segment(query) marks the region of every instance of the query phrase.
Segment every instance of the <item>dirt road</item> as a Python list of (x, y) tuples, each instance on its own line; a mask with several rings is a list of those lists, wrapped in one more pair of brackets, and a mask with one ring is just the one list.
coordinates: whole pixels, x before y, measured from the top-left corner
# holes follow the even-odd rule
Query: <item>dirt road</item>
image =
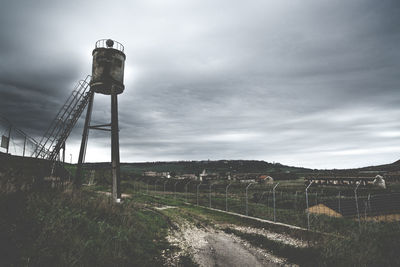
[[(198, 228), (189, 224), (179, 225), (179, 230), (172, 231), (168, 237), (169, 242), (181, 248), (181, 255), (190, 255), (196, 263), (202, 266), (260, 266), (281, 266), (284, 262), (282, 259), (278, 258), (266, 251), (252, 246), (247, 242), (232, 234), (228, 234), (222, 231), (209, 228)], [(179, 258), (179, 254), (174, 256)]]
[(205, 236), (206, 245), (200, 248), (195, 259), (198, 258), (197, 262), (202, 266), (279, 266), (278, 264), (271, 261), (270, 255), (264, 255), (253, 248), (247, 247), (240, 242), (238, 242), (230, 236), (221, 233), (215, 234), (209, 234)]

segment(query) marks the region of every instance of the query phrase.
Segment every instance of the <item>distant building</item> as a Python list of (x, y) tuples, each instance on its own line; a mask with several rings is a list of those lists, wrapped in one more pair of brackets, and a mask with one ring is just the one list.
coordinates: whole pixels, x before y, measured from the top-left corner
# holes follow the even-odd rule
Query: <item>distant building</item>
[(144, 173), (143, 171), (143, 176), (152, 177), (156, 177), (171, 178), (170, 173), (168, 172), (161, 172), (149, 171), (145, 171)]
[(373, 184), (384, 189), (386, 189), (386, 183), (382, 176), (381, 175), (377, 175), (375, 178), (375, 181), (374, 179)]
[(306, 184), (309, 184), (312, 180), (314, 184), (327, 185), (355, 185), (359, 182), (362, 186), (366, 186), (368, 184), (372, 184), (376, 177), (372, 176), (337, 176), (331, 175), (333, 176), (321, 176), (309, 177), (305, 178), (306, 182)]
[(196, 180), (199, 178), (194, 174), (181, 174), (183, 175), (179, 175), (178, 178), (179, 179), (185, 179)]
[(255, 179), (243, 179), (238, 181), (242, 182), (240, 183), (253, 183), (257, 180)]
[(145, 171), (144, 173), (143, 171), (143, 176), (156, 177), (157, 176), (157, 172), (153, 171)]
[(199, 174), (199, 181), (202, 181), (206, 179), (204, 179), (207, 175), (207, 174), (205, 169), (203, 169), (202, 173)]
[(268, 183), (270, 184), (274, 182), (274, 180), (271, 176), (265, 175), (260, 175), (258, 181), (260, 183)]
[(158, 175), (157, 176), (165, 178), (171, 178), (170, 172), (160, 172), (156, 174)]
[(219, 175), (216, 173), (207, 173), (205, 169), (199, 174), (199, 181), (215, 180), (219, 178)]

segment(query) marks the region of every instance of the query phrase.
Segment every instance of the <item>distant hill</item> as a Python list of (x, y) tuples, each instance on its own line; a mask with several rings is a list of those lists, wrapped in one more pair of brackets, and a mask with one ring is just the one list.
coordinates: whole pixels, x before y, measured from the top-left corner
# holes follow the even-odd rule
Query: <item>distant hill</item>
[[(222, 160), (212, 161), (206, 160), (208, 161), (182, 161), (160, 162), (130, 163), (121, 163), (121, 172), (137, 175), (141, 175), (145, 171), (168, 172), (179, 175), (182, 174), (195, 174), (197, 175), (205, 169), (209, 173), (215, 173), (223, 175), (227, 173), (233, 174), (238, 173), (261, 173), (273, 176), (282, 176), (279, 174), (292, 174), (290, 175), (284, 175), (289, 179), (301, 177), (315, 171), (319, 172), (327, 172), (329, 173), (336, 172), (340, 175), (346, 175), (347, 173), (362, 172), (379, 172), (395, 172), (400, 171), (400, 160), (390, 164), (388, 164), (351, 169), (315, 170), (306, 168), (289, 166), (283, 165), (279, 163), (272, 163), (256, 160)], [(111, 163), (84, 163), (90, 169), (102, 169), (111, 168)]]
[(360, 168), (357, 170), (364, 171), (378, 171), (393, 172), (400, 171), (400, 160), (398, 160), (390, 164), (379, 165), (375, 166), (371, 166)]
[[(257, 160), (204, 160), (202, 161), (182, 161), (160, 162), (130, 163), (121, 163), (121, 172), (130, 175), (141, 175), (145, 171), (168, 172), (178, 175), (185, 174), (192, 174), (199, 175), (204, 169), (209, 173), (216, 173), (224, 177), (227, 173), (234, 174), (255, 173), (266, 174), (279, 179), (292, 179), (306, 176), (315, 171), (319, 173), (327, 172), (330, 174), (337, 171), (337, 175), (346, 175), (347, 173), (364, 172), (400, 172), (400, 160), (389, 164), (370, 166), (354, 169), (315, 170), (306, 168), (289, 166), (278, 163), (273, 163)], [(21, 157), (8, 155), (4, 153), (0, 153), (0, 176), (13, 170), (20, 176), (27, 176), (31, 177), (38, 176), (43, 176), (42, 172), (47, 172), (50, 168), (49, 163), (45, 160)], [(111, 163), (104, 162), (102, 163), (84, 163), (87, 169), (103, 170), (102, 173), (107, 173), (111, 168)], [(76, 165), (72, 165), (66, 164), (68, 169), (74, 170)]]
[[(198, 175), (200, 173), (205, 169), (209, 173), (225, 174), (228, 173), (234, 174), (235, 173), (293, 173), (298, 174), (312, 171), (310, 169), (288, 166), (277, 163), (269, 163), (264, 161), (248, 160), (224, 160), (210, 161), (184, 161), (162, 162), (131, 163), (121, 163), (121, 172), (131, 173), (140, 175), (145, 171), (167, 172), (171, 172), (175, 174), (189, 174), (189, 173)], [(109, 168), (111, 163), (85, 163), (86, 166), (91, 169), (104, 168)]]

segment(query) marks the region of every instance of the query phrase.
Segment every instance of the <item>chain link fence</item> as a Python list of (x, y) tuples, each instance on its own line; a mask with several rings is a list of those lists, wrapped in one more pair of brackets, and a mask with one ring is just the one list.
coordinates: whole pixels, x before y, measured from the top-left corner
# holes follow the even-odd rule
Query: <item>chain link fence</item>
[(0, 116), (0, 131), (1, 139), (0, 148), (0, 152), (11, 154), (11, 155), (31, 157), (38, 145), (37, 141), (16, 127), (8, 120), (2, 116)]
[(187, 202), (195, 205), (227, 211), (268, 220), (274, 222), (289, 224), (316, 231), (345, 234), (371, 224), (400, 222), (400, 192), (383, 190), (370, 186), (349, 185), (345, 186), (321, 186), (309, 183), (302, 185), (285, 182), (266, 184), (231, 182), (224, 183), (216, 182), (201, 183), (197, 181), (165, 179), (144, 179), (140, 183), (136, 182), (136, 190), (144, 192)]

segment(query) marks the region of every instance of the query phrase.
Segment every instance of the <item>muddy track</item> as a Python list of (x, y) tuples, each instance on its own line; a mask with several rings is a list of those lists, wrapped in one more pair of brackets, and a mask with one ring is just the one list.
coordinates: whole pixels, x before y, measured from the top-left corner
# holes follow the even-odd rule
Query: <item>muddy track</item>
[[(165, 251), (162, 256), (166, 266), (182, 266), (180, 259), (182, 256), (191, 258), (194, 263), (200, 266), (225, 266), (229, 267), (238, 266), (294, 266), (284, 259), (276, 256), (264, 249), (252, 245), (238, 236), (232, 233), (227, 233), (222, 229), (231, 228), (241, 232), (256, 233), (281, 242), (298, 246), (304, 246), (296, 240), (281, 234), (275, 234), (266, 230), (232, 225), (228, 224), (214, 224), (209, 222), (206, 217), (191, 213), (185, 210), (175, 206), (146, 206), (142, 208), (158, 214), (164, 218), (168, 225), (170, 230), (167, 239), (172, 246), (177, 249)], [(179, 210), (179, 216), (171, 216), (170, 210)]]
[(171, 232), (167, 239), (172, 244), (180, 248), (183, 255), (190, 255), (195, 263), (196, 263), (200, 266), (278, 266), (285, 265), (285, 260), (277, 257), (265, 250), (253, 246), (235, 235), (226, 233), (212, 228), (199, 228), (187, 223), (186, 224), (182, 224), (177, 227), (179, 229)]
[(268, 251), (254, 246), (248, 242), (233, 234), (219, 230), (227, 226), (204, 224), (204, 218), (198, 218), (191, 213), (191, 222), (181, 219), (172, 221), (173, 226), (170, 231), (167, 239), (170, 244), (180, 249), (166, 261), (167, 266), (179, 266), (178, 260), (180, 256), (189, 256), (194, 262), (200, 266), (277, 266), (288, 265), (286, 260), (275, 256)]

